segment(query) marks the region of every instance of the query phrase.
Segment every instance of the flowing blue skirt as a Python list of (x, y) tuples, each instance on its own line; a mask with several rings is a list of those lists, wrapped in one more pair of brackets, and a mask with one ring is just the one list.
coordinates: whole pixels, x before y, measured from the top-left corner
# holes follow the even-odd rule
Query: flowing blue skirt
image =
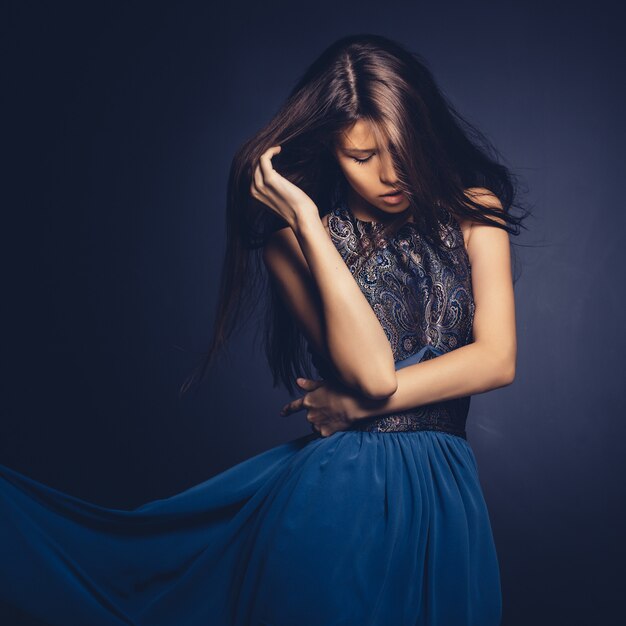
[(348, 430), (324, 438), (313, 433), (271, 448), (173, 496), (147, 503), (133, 510), (105, 508), (56, 490), (0, 464), (0, 607), (58, 626), (109, 626), (125, 624), (155, 626), (498, 626), (501, 618), (500, 577), (494, 541), (473, 451), (465, 439), (448, 433), (428, 431), (378, 433)]

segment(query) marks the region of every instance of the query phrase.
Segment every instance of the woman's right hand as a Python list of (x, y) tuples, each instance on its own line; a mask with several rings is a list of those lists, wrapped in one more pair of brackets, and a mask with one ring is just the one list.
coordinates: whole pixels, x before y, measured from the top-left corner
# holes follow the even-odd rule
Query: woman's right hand
[(275, 213), (282, 218), (293, 228), (300, 217), (310, 215), (319, 215), (318, 208), (312, 200), (305, 192), (278, 173), (272, 166), (271, 158), (281, 151), (282, 146), (273, 146), (262, 154), (254, 170), (250, 191), (252, 196), (267, 206)]

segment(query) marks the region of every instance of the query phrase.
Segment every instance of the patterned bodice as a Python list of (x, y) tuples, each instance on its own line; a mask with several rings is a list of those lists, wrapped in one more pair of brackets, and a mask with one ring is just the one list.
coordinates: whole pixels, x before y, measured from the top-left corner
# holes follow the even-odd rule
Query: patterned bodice
[[(405, 360), (414, 357), (421, 362), (472, 342), (474, 307), (471, 279), (471, 268), (458, 221), (447, 211), (445, 222), (441, 221), (445, 250), (438, 249), (421, 236), (416, 224), (408, 221), (392, 236), (383, 240), (365, 263), (356, 246), (363, 237), (369, 237), (381, 224), (357, 219), (344, 201), (340, 201), (329, 214), (328, 225), (332, 240), (377, 316), (390, 342), (397, 368)], [(423, 430), (444, 431), (466, 438), (465, 425), (471, 396), (420, 406), (406, 411), (358, 420), (352, 428), (374, 432), (389, 432)], [(332, 375), (324, 360), (312, 352), (313, 363), (323, 379)]]

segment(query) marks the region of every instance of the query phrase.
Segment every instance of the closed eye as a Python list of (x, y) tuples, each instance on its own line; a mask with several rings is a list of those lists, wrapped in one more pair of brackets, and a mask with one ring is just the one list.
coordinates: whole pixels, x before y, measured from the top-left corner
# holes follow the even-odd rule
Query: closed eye
[(352, 157), (353, 161), (354, 161), (359, 164), (361, 164), (365, 163), (371, 159), (373, 155), (371, 155), (365, 159), (359, 159), (355, 157)]

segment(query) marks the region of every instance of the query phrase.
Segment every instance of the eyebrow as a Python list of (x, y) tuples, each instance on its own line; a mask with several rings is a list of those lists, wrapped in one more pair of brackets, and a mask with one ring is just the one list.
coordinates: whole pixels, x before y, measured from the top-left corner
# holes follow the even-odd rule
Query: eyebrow
[(374, 152), (376, 151), (376, 148), (364, 149), (358, 149), (346, 147), (344, 147), (343, 150), (347, 152), (363, 153)]

